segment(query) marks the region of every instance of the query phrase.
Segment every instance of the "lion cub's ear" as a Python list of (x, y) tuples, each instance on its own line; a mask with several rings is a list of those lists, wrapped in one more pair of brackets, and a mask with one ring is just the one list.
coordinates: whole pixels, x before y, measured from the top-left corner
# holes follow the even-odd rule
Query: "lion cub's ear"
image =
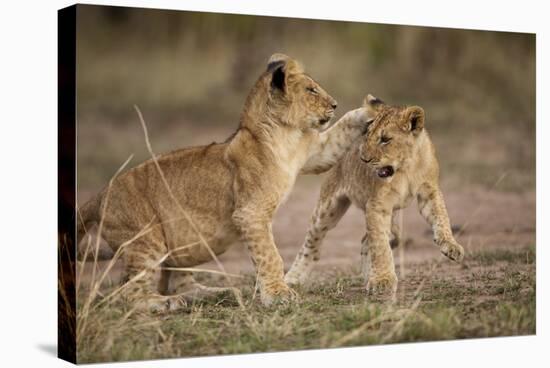
[(285, 93), (286, 86), (290, 77), (294, 75), (299, 73), (303, 73), (303, 68), (296, 60), (292, 59), (286, 55), (280, 53), (276, 53), (271, 56), (268, 62), (267, 71), (272, 73), (271, 87), (277, 89)]
[(370, 94), (369, 94), (364, 98), (363, 103), (363, 107), (366, 108), (368, 119), (370, 123), (374, 120), (384, 104), (384, 102), (376, 97)]
[(404, 114), (405, 118), (401, 125), (404, 130), (409, 131), (416, 135), (417, 135), (423, 130), (425, 121), (425, 112), (421, 107), (417, 106), (413, 106), (406, 109)]
[(291, 59), (290, 57), (284, 54), (280, 53), (276, 53), (272, 55), (271, 55), (268, 61), (268, 69), (266, 70), (270, 71), (272, 69), (272, 65), (277, 63), (281, 63), (283, 64), (287, 62), (287, 61)]

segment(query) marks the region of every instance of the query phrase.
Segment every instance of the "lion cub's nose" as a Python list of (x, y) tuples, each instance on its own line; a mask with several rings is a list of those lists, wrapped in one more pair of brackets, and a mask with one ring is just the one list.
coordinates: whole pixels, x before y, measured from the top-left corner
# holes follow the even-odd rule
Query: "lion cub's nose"
[(331, 104), (332, 108), (335, 109), (336, 109), (338, 105), (337, 101), (332, 101)]

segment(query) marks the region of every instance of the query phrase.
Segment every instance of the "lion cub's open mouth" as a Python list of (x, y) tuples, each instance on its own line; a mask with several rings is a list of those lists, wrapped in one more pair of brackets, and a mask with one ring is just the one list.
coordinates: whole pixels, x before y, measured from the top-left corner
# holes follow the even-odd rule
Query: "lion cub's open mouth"
[(394, 170), (392, 166), (385, 166), (377, 170), (377, 175), (381, 178), (386, 178), (391, 176), (394, 174)]

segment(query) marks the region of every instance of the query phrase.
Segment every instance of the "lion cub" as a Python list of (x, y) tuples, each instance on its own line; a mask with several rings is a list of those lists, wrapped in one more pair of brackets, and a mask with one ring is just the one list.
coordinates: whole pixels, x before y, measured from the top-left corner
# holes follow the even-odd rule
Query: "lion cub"
[(316, 207), (303, 245), (285, 279), (288, 284), (297, 284), (305, 282), (314, 264), (319, 258), (320, 245), (327, 231), (335, 226), (352, 203), (365, 211), (366, 234), (363, 238), (361, 252), (364, 276), (367, 281), (367, 293), (394, 297), (397, 286), (397, 279), (391, 249), (399, 244), (399, 225), (396, 220), (397, 211), (408, 206), (416, 196), (419, 211), (432, 228), (435, 242), (445, 256), (456, 261), (462, 260), (464, 252), (462, 246), (457, 243), (452, 234), (448, 215), (438, 181), (439, 169), (434, 147), (424, 126), (425, 120), (424, 110), (417, 106), (396, 107), (387, 105), (369, 94), (364, 102), (364, 107), (371, 111), (374, 117), (364, 138), (357, 141), (338, 164), (332, 168), (322, 186), (319, 202)]
[(247, 97), (237, 131), (226, 142), (177, 150), (157, 157), (159, 169), (152, 159), (123, 173), (101, 192), (79, 208), (78, 237), (82, 238), (89, 227), (98, 223), (102, 224), (101, 236), (115, 252), (124, 244), (128, 245), (124, 250), (125, 271), (128, 281), (127, 294), (137, 307), (158, 311), (180, 309), (188, 302), (224, 292), (223, 288), (209, 287), (198, 284), (188, 272), (172, 272), (174, 268), (190, 268), (212, 260), (236, 242), (246, 245), (255, 266), (263, 304), (269, 305), (276, 301), (286, 301), (294, 298), (295, 293), (284, 281), (284, 266), (273, 236), (271, 223), (277, 209), (291, 190), (298, 175), (324, 172), (337, 163), (352, 143), (365, 132), (370, 116), (364, 107), (347, 113), (333, 125), (328, 125), (338, 104), (318, 83), (305, 73), (300, 63), (284, 54), (274, 54)]

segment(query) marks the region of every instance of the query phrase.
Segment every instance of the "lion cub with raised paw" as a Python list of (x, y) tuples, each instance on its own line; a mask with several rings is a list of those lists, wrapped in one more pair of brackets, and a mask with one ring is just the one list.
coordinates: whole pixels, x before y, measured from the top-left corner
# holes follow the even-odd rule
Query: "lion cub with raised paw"
[(417, 198), (419, 211), (432, 228), (435, 243), (444, 255), (455, 261), (462, 261), (464, 249), (453, 237), (449, 219), (439, 184), (439, 168), (434, 147), (425, 128), (425, 114), (423, 108), (416, 106), (399, 107), (387, 105), (369, 94), (364, 101), (364, 107), (371, 112), (373, 118), (363, 139), (357, 141), (338, 164), (332, 168), (322, 186), (319, 201), (314, 211), (305, 241), (285, 279), (288, 284), (300, 284), (305, 282), (319, 256), (321, 243), (328, 230), (335, 226), (352, 203), (364, 211), (366, 223), (366, 234), (363, 238), (361, 252), (364, 276), (368, 293), (383, 297), (394, 298), (397, 287), (397, 278), (391, 249), (400, 244), (400, 230), (396, 214)]
[(141, 309), (160, 311), (180, 309), (188, 302), (227, 293), (226, 289), (201, 285), (188, 272), (172, 272), (174, 268), (189, 268), (208, 262), (224, 252), (233, 244), (239, 242), (247, 247), (256, 269), (262, 303), (266, 305), (293, 299), (296, 294), (284, 281), (283, 261), (274, 242), (271, 223), (275, 212), (290, 192), (298, 175), (324, 172), (338, 162), (352, 143), (365, 132), (369, 118), (363, 108), (349, 112), (332, 125), (328, 125), (338, 104), (318, 83), (305, 73), (300, 63), (284, 54), (274, 54), (247, 97), (237, 131), (223, 143), (181, 149), (157, 157), (158, 167), (152, 159), (129, 170), (114, 179), (111, 184), (79, 209), (78, 238), (82, 238), (89, 227), (96, 223), (102, 223), (101, 237), (116, 251), (125, 243), (124, 255), (126, 279), (131, 280), (127, 288), (128, 299)]

